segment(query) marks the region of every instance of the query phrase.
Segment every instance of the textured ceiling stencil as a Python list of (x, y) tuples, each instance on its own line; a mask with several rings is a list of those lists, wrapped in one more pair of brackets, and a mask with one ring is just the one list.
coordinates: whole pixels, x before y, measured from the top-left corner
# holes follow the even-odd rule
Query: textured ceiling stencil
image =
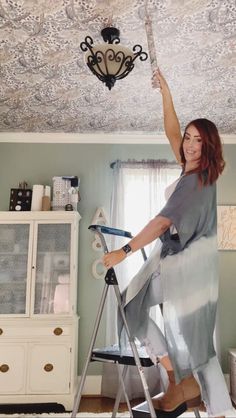
[(169, 82), (177, 110), (182, 126), (192, 119), (198, 117), (207, 117), (213, 120), (224, 135), (236, 133), (235, 111), (236, 93), (236, 0), (54, 0), (0, 0), (0, 131), (101, 133), (106, 132), (163, 132), (161, 97), (159, 92), (152, 89), (150, 60), (143, 62), (137, 60), (133, 71), (124, 79), (117, 82), (111, 91), (89, 71), (84, 61), (84, 54), (80, 48), (80, 44), (88, 34), (97, 43), (103, 43), (100, 31), (110, 22), (120, 30), (121, 43), (131, 48), (136, 44), (140, 44), (148, 52), (145, 24), (147, 12), (152, 22), (158, 64)]

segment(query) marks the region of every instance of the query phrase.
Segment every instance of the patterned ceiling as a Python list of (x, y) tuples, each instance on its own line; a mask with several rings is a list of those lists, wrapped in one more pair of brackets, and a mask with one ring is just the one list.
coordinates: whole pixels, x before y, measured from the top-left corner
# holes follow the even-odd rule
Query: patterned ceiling
[(235, 0), (38, 0), (0, 0), (0, 132), (56, 132), (97, 133), (115, 132), (150, 133), (163, 131), (161, 99), (160, 93), (152, 89), (150, 60), (143, 62), (137, 60), (133, 71), (124, 79), (117, 82), (111, 91), (89, 71), (84, 61), (84, 54), (80, 49), (80, 44), (88, 34), (98, 43), (103, 43), (100, 32), (110, 19), (120, 31), (121, 44), (131, 47), (138, 43), (148, 52), (145, 20), (148, 12), (152, 22), (158, 64), (169, 82), (182, 126), (192, 119), (198, 117), (208, 117), (216, 123), (223, 134), (236, 134), (235, 110), (236, 94), (236, 56), (235, 51), (236, 7)]

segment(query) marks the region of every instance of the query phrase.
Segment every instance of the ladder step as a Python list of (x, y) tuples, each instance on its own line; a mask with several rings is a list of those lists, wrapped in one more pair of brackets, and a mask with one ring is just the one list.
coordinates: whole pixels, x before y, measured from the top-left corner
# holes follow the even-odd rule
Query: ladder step
[[(107, 347), (106, 349), (93, 349), (91, 357), (91, 361), (101, 361), (103, 360), (121, 364), (128, 365), (136, 366), (135, 360), (132, 352), (123, 354), (121, 354), (119, 350), (114, 351), (116, 350), (109, 351)], [(142, 366), (145, 367), (149, 367), (153, 366), (153, 363), (148, 355), (144, 353), (138, 349), (139, 358)]]
[[(177, 408), (173, 411), (169, 412), (163, 411), (156, 411), (156, 417), (159, 418), (176, 418), (182, 414), (187, 410), (186, 405), (187, 404), (182, 404)], [(150, 418), (150, 414), (149, 409), (147, 402), (144, 402), (132, 408), (133, 416), (133, 418)]]

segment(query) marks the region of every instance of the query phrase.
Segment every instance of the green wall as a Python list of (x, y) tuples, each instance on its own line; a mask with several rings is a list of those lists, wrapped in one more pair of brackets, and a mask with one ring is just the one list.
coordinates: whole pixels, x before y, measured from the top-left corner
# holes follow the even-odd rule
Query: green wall
[[(236, 251), (220, 251), (220, 277), (219, 300), (220, 336), (222, 351), (222, 366), (225, 373), (229, 371), (229, 368), (227, 352), (228, 348), (236, 348), (235, 304), (236, 298)], [(235, 187), (236, 169), (236, 145), (224, 145), (224, 154), (226, 162), (226, 167), (223, 174), (218, 181), (218, 204), (232, 205), (236, 205), (236, 191)]]
[[(81, 180), (81, 201), (79, 205), (79, 211), (82, 217), (80, 224), (78, 280), (78, 312), (80, 316), (79, 351), (79, 370), (81, 371), (86, 355), (91, 334), (96, 316), (102, 290), (104, 285), (103, 281), (94, 279), (91, 273), (91, 264), (98, 256), (92, 249), (91, 244), (94, 236), (87, 229), (93, 218), (97, 207), (103, 207), (109, 216), (109, 209), (112, 184), (112, 171), (109, 164), (116, 159), (125, 160), (129, 158), (141, 159), (154, 158), (166, 158), (173, 161), (173, 157), (168, 145), (115, 145), (93, 144), (46, 144), (0, 143), (0, 210), (8, 210), (9, 200), (9, 191), (11, 187), (16, 187), (20, 181), (25, 180), (31, 185), (36, 184), (52, 184), (52, 177), (63, 175), (78, 175)], [(227, 372), (227, 348), (236, 346), (236, 328), (233, 320), (236, 291), (236, 286), (234, 278), (236, 263), (235, 252), (220, 252), (220, 301), (219, 305), (220, 319), (220, 331), (222, 350), (222, 359), (224, 371)], [(234, 193), (235, 169), (234, 162), (236, 158), (236, 145), (225, 145), (225, 155), (227, 163), (227, 169), (218, 184), (218, 201), (222, 204), (236, 204), (236, 197)], [(97, 346), (104, 346), (104, 318), (98, 337)], [(89, 375), (100, 374), (100, 366), (93, 363), (89, 369)]]

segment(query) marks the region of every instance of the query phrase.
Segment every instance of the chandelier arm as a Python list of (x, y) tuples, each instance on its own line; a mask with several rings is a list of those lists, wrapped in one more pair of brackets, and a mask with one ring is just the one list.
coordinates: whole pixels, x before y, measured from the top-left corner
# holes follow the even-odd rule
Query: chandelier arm
[[(119, 69), (119, 71), (117, 71), (117, 77), (115, 78), (119, 79), (123, 78), (131, 72), (134, 67), (133, 61), (135, 60), (130, 56), (125, 57), (124, 55), (125, 59), (124, 58)], [(120, 70), (124, 64), (125, 68), (126, 67), (124, 71), (120, 74), (119, 75)]]
[(136, 59), (138, 56), (142, 62), (143, 61), (147, 60), (148, 56), (148, 54), (142, 50), (142, 46), (138, 44), (136, 45), (134, 45), (133, 49), (135, 57), (134, 59)]
[[(104, 55), (104, 63), (106, 71), (106, 75), (110, 74), (109, 73), (108, 69), (108, 65), (107, 61), (114, 61), (115, 57), (115, 53), (113, 49), (112, 51), (112, 48), (107, 49)], [(110, 60), (109, 58), (110, 56)]]
[(86, 36), (84, 41), (80, 43), (80, 47), (83, 52), (86, 52), (88, 49), (92, 52), (93, 39), (89, 36)]
[[(88, 62), (87, 64), (88, 66), (94, 74), (98, 76), (99, 74), (98, 72), (98, 75), (94, 68), (95, 64), (99, 70), (102, 75), (103, 73), (103, 72), (99, 64), (100, 62), (101, 64), (104, 60), (104, 55), (102, 51), (97, 51), (94, 55), (94, 51), (92, 49), (91, 51), (92, 55), (88, 57)], [(102, 57), (98, 55), (99, 54), (103, 55), (102, 56)], [(103, 79), (101, 78), (100, 78), (101, 80)]]
[[(132, 57), (131, 55), (125, 56), (126, 55), (122, 52), (124, 51), (118, 51), (116, 55), (115, 53), (115, 61), (117, 62), (121, 61), (121, 63), (115, 75), (117, 80), (123, 78), (129, 74), (132, 70), (134, 68), (134, 64), (133, 61), (134, 61), (136, 57)], [(124, 65), (126, 67), (121, 74), (119, 74), (121, 69)], [(122, 55), (123, 58), (121, 58), (120, 59), (119, 54)]]
[[(122, 51), (118, 51), (116, 54), (112, 49), (113, 54), (113, 58), (109, 61), (116, 61), (114, 62), (119, 63), (120, 61), (120, 65), (117, 70), (115, 74), (114, 75), (116, 78), (117, 80), (117, 75), (118, 75), (122, 67), (125, 63), (125, 58), (124, 60), (125, 56), (124, 53)], [(108, 70), (107, 68), (107, 72), (108, 74)], [(109, 60), (109, 55), (108, 58)], [(121, 54), (121, 58), (120, 56)]]
[(117, 76), (116, 75), (116, 80), (119, 80), (124, 78), (133, 70), (134, 66), (134, 64), (133, 64), (128, 68), (130, 69), (127, 69), (121, 74)]
[(114, 37), (112, 44), (119, 44), (120, 43), (120, 39), (121, 38), (117, 37), (115, 39)]
[(114, 86), (116, 79), (109, 78), (109, 74), (106, 78), (106, 75), (104, 73), (100, 74), (96, 72), (92, 66), (90, 66), (87, 64), (91, 72), (101, 81), (106, 84), (110, 91), (113, 86)]

